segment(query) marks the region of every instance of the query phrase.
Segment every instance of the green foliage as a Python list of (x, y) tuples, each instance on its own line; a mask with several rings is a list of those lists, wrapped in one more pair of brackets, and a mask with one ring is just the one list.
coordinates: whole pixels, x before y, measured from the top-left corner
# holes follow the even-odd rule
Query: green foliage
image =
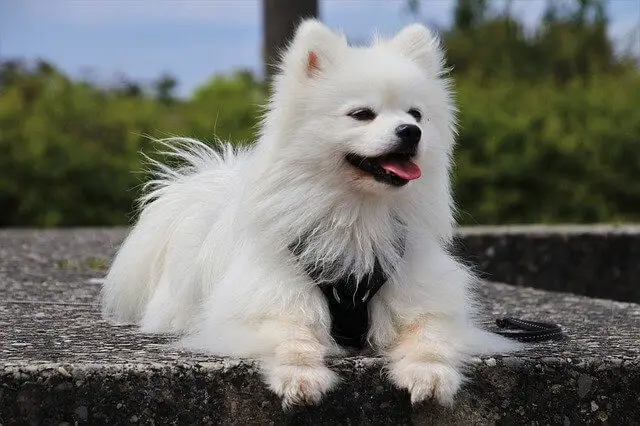
[(640, 111), (637, 94), (640, 90), (640, 74), (630, 74), (619, 78), (607, 76), (594, 77), (587, 81), (577, 79), (562, 87), (548, 83), (528, 84), (513, 81), (496, 82), (480, 87), (472, 81), (460, 79), (457, 88), (461, 111), (461, 131), (456, 159), (455, 189), (460, 211), (460, 221), (469, 224), (482, 223), (491, 224), (541, 222), (603, 222), (640, 220), (640, 181), (636, 177), (640, 172)]
[(488, 6), (486, 0), (457, 0), (455, 26), (442, 34), (447, 50), (447, 57), (456, 75), (472, 75), (484, 80), (507, 79), (550, 80), (563, 84), (576, 77), (586, 78), (595, 74), (621, 74), (636, 66), (634, 59), (625, 55), (616, 56), (613, 45), (607, 34), (607, 23), (602, 0), (580, 0), (576, 2), (551, 1), (542, 24), (530, 35), (522, 24), (509, 15), (509, 7), (488, 19)]
[(231, 141), (237, 144), (245, 144), (253, 142), (257, 130), (256, 126), (259, 118), (262, 113), (262, 106), (265, 102), (265, 89), (263, 84), (257, 82), (251, 73), (242, 71), (230, 76), (219, 76), (196, 90), (192, 100), (184, 104), (181, 113), (184, 131), (195, 138), (209, 140), (214, 136), (218, 138)]
[[(600, 0), (551, 2), (543, 24), (531, 35), (506, 12), (495, 14), (489, 2), (459, 1), (455, 26), (443, 34), (461, 111), (454, 183), (460, 221), (466, 224), (546, 222), (613, 222), (640, 221), (640, 109), (638, 105), (640, 74), (635, 59), (616, 55), (607, 34), (607, 21)], [(212, 78), (185, 101), (172, 94), (177, 82), (169, 75), (161, 76), (150, 89), (127, 79), (114, 88), (71, 80), (50, 65), (40, 62), (31, 67), (19, 62), (3, 62), (0, 67), (0, 226), (62, 226), (126, 224), (132, 217), (134, 201), (145, 176), (140, 151), (152, 153), (152, 143), (145, 137), (189, 136), (214, 143), (217, 138), (248, 144), (255, 138), (256, 126), (265, 98), (265, 86), (246, 71)], [(420, 3), (409, 1), (414, 9)]]
[(138, 195), (138, 188), (144, 178), (141, 151), (152, 151), (151, 141), (145, 136), (162, 137), (170, 135), (185, 135), (213, 141), (215, 135), (228, 137), (232, 140), (252, 139), (262, 97), (261, 87), (245, 73), (230, 77), (215, 78), (199, 90), (195, 98), (189, 102), (168, 101), (168, 96), (158, 99), (144, 95), (142, 89), (131, 90), (134, 84), (128, 83), (118, 88), (102, 89), (86, 83), (73, 82), (47, 64), (41, 63), (31, 69), (20, 63), (3, 63), (0, 72), (0, 221), (0, 226), (53, 226), (110, 225), (126, 223), (133, 212), (133, 201)]

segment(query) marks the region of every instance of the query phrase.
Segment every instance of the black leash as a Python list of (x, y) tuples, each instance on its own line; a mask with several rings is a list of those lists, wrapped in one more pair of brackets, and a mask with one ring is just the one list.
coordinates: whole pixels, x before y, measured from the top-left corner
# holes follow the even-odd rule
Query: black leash
[[(561, 340), (565, 337), (561, 327), (559, 325), (550, 323), (520, 319), (511, 317), (504, 317), (496, 320), (496, 325), (503, 330), (499, 330), (494, 332), (503, 336), (523, 342), (540, 342), (550, 340)], [(508, 330), (519, 330), (517, 331), (506, 331)]]

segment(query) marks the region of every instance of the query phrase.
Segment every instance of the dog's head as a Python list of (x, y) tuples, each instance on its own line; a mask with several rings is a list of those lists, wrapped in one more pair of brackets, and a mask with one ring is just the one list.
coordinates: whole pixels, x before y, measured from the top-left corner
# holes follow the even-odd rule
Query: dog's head
[(355, 189), (378, 193), (396, 189), (418, 179), (428, 179), (433, 169), (446, 169), (453, 139), (454, 109), (451, 103), (447, 82), (443, 77), (443, 55), (436, 38), (424, 26), (416, 24), (406, 27), (390, 40), (377, 39), (370, 47), (350, 47), (345, 38), (315, 20), (307, 20), (300, 25), (280, 64), (281, 72), (276, 78), (269, 111), (265, 119), (265, 131), (275, 135), (280, 153), (310, 169), (322, 170), (341, 181), (352, 182)]

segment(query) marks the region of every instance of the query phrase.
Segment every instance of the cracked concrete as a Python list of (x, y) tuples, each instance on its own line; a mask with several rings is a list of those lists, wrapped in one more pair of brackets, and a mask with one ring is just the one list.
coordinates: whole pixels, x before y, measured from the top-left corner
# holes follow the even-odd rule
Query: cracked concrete
[(88, 229), (47, 231), (0, 231), (0, 425), (69, 423), (106, 424), (136, 423), (259, 424), (588, 424), (640, 424), (640, 305), (486, 282), (479, 290), (486, 307), (486, 326), (491, 329), (494, 318), (505, 314), (560, 323), (569, 337), (565, 341), (539, 343), (520, 356), (479, 358), (469, 369), (469, 381), (457, 397), (456, 407), (446, 409), (430, 403), (411, 408), (407, 393), (393, 388), (381, 373), (382, 361), (377, 358), (355, 357), (330, 360), (330, 365), (345, 381), (318, 406), (283, 412), (277, 398), (263, 385), (256, 364), (250, 360), (230, 360), (182, 352), (170, 347), (171, 338), (140, 334), (133, 326), (111, 326), (101, 319), (98, 308), (99, 278), (125, 233), (121, 230)]

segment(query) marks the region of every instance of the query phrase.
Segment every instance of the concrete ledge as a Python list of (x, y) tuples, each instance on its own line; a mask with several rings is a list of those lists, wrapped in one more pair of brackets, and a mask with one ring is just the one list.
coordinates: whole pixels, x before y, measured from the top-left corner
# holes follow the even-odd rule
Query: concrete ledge
[[(629, 302), (640, 303), (640, 225), (604, 225), (590, 226), (560, 225), (556, 226), (528, 225), (516, 226), (462, 227), (458, 230), (454, 250), (460, 257), (470, 262), (485, 279), (492, 281)], [(0, 256), (4, 258), (5, 267), (25, 278), (47, 279), (95, 275), (95, 270), (104, 270), (127, 232), (126, 228), (90, 228), (69, 230), (0, 230)], [(18, 254), (15, 250), (16, 246), (25, 248)]]
[(640, 303), (640, 226), (634, 225), (615, 226), (610, 225), (586, 226), (563, 225), (559, 226), (521, 226), (460, 228), (455, 251), (463, 258), (469, 260), (486, 279), (512, 284), (629, 302)]
[(101, 285), (94, 278), (103, 274), (104, 258), (110, 258), (123, 236), (122, 230), (78, 230), (70, 231), (0, 231), (0, 424), (55, 423), (120, 424), (124, 423), (285, 424), (581, 424), (589, 423), (638, 424), (640, 409), (640, 306), (636, 305), (485, 282), (479, 290), (487, 306), (486, 323), (489, 329), (494, 318), (506, 314), (534, 319), (542, 318), (562, 324), (569, 337), (567, 341), (535, 344), (525, 355), (478, 359), (469, 372), (471, 380), (459, 394), (454, 409), (444, 409), (431, 403), (411, 408), (407, 393), (394, 389), (381, 373), (381, 359), (359, 357), (331, 360), (330, 365), (343, 376), (345, 382), (320, 405), (283, 413), (277, 398), (266, 389), (253, 362), (212, 358), (168, 349), (169, 338), (139, 334), (133, 327), (113, 327), (103, 322), (98, 313), (97, 296)]

